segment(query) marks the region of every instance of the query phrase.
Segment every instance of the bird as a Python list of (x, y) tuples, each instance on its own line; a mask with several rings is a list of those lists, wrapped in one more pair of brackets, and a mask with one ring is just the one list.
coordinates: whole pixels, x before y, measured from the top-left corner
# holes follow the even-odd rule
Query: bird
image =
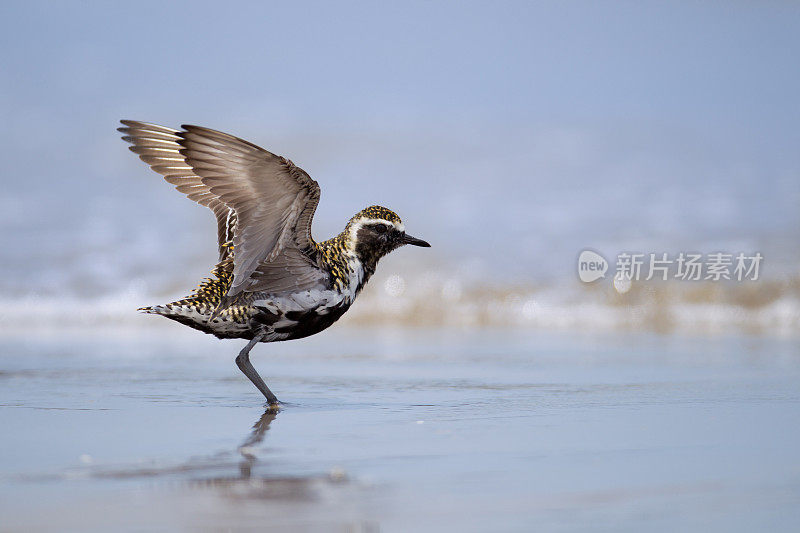
[(194, 125), (183, 125), (178, 129), (132, 120), (121, 120), (122, 139), (130, 144), (129, 149), (188, 198), (210, 209), (216, 218), (218, 262), (188, 297), (169, 303), (140, 308), (141, 312), (162, 316), (221, 339), (244, 339), (249, 341), (236, 357), (236, 365), (264, 396), (271, 407), (280, 403), (250, 362), (250, 351), (257, 344), (304, 338), (326, 330), (347, 311), (375, 271), (378, 260), (403, 245), (430, 247), (429, 243), (406, 233), (404, 225), (397, 213), (375, 204), (356, 213), (337, 236), (319, 243), (311, 235), (312, 220), (320, 198), (320, 185), (290, 160), (230, 134)]

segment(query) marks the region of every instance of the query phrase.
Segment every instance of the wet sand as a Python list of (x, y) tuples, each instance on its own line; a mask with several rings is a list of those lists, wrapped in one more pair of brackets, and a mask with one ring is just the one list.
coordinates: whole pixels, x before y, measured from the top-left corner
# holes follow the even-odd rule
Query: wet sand
[(241, 343), (218, 341), (194, 332), (165, 326), (146, 330), (107, 331), (89, 336), (65, 333), (0, 340), (0, 531), (258, 530), (283, 531), (574, 531), (586, 529), (616, 531), (795, 531), (800, 522), (800, 341), (752, 337), (696, 338), (636, 334), (597, 336), (546, 335), (518, 330), (372, 330), (341, 327), (304, 341), (255, 347), (253, 362), (285, 405), (278, 413), (265, 410), (256, 390), (232, 363)]

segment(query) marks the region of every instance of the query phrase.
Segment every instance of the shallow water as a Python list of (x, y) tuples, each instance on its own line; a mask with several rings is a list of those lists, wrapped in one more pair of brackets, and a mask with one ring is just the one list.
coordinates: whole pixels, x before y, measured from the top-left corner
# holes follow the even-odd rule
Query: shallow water
[(54, 530), (229, 529), (406, 531), (451, 529), (460, 531), (599, 530), (796, 530), (800, 521), (800, 354), (798, 341), (750, 337), (706, 339), (641, 335), (580, 337), (496, 330), (368, 330), (341, 327), (304, 341), (255, 348), (252, 361), (285, 404), (278, 413), (265, 411), (257, 392), (237, 370), (232, 360), (241, 343), (221, 342), (177, 327), (151, 331), (115, 331), (88, 337), (61, 335), (34, 339), (4, 338), (0, 358), (0, 427), (4, 428), (0, 458), (0, 530)]

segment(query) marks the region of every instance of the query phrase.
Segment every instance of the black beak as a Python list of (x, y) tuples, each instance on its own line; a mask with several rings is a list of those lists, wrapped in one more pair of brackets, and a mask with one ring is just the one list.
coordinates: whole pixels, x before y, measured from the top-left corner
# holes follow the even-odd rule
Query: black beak
[(408, 244), (416, 246), (425, 247), (430, 247), (431, 245), (427, 242), (423, 240), (416, 238), (404, 233), (401, 240), (402, 244)]

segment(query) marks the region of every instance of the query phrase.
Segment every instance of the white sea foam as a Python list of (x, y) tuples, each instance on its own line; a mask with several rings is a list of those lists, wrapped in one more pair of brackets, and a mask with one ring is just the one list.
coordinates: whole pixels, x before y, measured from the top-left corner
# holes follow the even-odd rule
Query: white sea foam
[[(393, 326), (404, 327), (503, 327), (535, 330), (589, 332), (642, 330), (669, 333), (715, 334), (740, 333), (776, 336), (794, 336), (800, 332), (800, 280), (762, 282), (758, 285), (672, 282), (636, 284), (627, 294), (620, 294), (608, 285), (584, 285), (576, 280), (534, 285), (490, 285), (453, 277), (436, 271), (410, 275), (391, 273), (376, 276), (342, 320), (343, 325), (351, 327)], [(168, 301), (183, 294), (155, 295), (130, 289), (121, 293), (93, 298), (27, 296), (0, 300), (0, 334), (28, 334), (39, 331), (70, 330), (74, 332), (101, 333), (112, 329), (137, 330), (141, 328), (164, 331), (165, 322), (135, 312), (139, 306)]]

